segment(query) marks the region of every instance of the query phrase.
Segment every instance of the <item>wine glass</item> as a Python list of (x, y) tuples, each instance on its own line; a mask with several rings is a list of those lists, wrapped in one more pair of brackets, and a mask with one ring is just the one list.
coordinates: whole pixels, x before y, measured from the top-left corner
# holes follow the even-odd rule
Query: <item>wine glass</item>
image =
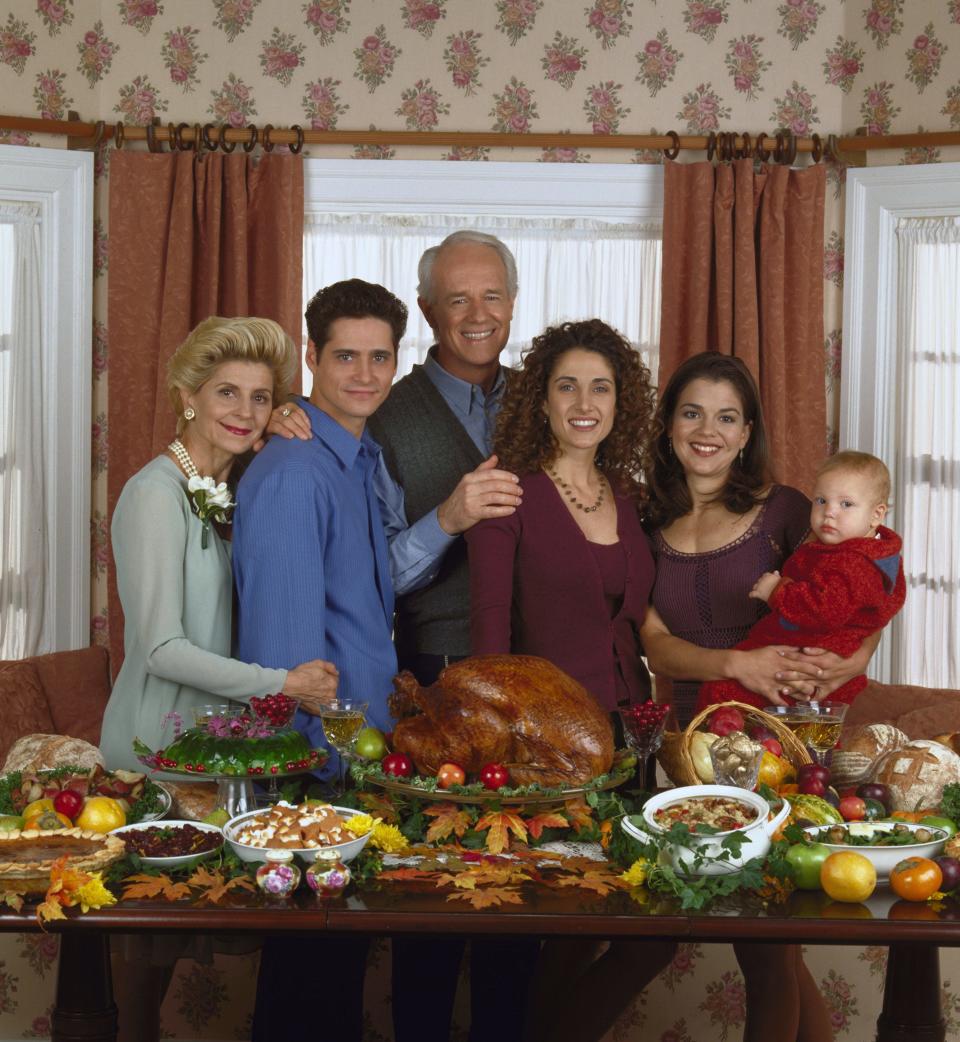
[(338, 785), (335, 795), (342, 796), (346, 788), (346, 761), (364, 724), (368, 703), (355, 700), (339, 698), (321, 710), (320, 716), (327, 742), (338, 751)]
[(826, 765), (831, 751), (835, 748), (839, 741), (844, 720), (848, 707), (846, 703), (824, 701), (809, 703), (804, 707), (807, 715), (794, 730), (796, 734), (807, 746), (811, 751), (815, 762), (821, 765)]
[(622, 724), (626, 743), (638, 756), (638, 780), (643, 791), (651, 791), (649, 784), (649, 775), (650, 759), (662, 743), (666, 721), (670, 707), (649, 701), (628, 706), (618, 710)]

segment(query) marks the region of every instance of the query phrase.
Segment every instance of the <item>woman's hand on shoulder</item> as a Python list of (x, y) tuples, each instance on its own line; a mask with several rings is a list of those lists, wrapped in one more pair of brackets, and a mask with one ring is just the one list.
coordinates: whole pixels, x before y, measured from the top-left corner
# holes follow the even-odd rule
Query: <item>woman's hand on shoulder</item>
[(284, 689), (285, 693), (298, 699), (303, 710), (313, 715), (318, 715), (324, 707), (331, 705), (335, 701), (339, 677), (337, 667), (332, 663), (322, 660), (314, 660), (302, 664), (289, 671)]
[[(312, 436), (312, 429), (309, 417), (304, 409), (295, 402), (291, 401), (277, 406), (272, 412), (265, 434), (270, 435), (278, 435), (288, 440), (296, 438), (303, 440), (310, 440)], [(259, 451), (267, 441), (262, 437), (253, 447), (255, 451)]]

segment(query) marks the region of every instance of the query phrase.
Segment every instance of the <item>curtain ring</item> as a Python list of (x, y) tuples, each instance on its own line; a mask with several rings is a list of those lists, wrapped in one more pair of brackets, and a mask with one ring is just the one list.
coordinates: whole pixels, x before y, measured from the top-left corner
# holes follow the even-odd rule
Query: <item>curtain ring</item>
[(740, 150), (740, 157), (749, 159), (753, 157), (752, 139), (748, 132), (743, 132), (741, 136), (742, 142), (742, 146)]
[(125, 128), (124, 123), (121, 121), (115, 125), (114, 132), (114, 142), (116, 150), (122, 150), (124, 144), (125, 134)]
[(716, 132), (710, 131), (707, 139), (706, 152), (707, 162), (712, 161), (716, 152), (717, 140)]
[(718, 147), (717, 151), (719, 162), (728, 162), (732, 157), (731, 135), (727, 132), (722, 132), (718, 134)]
[(304, 142), (304, 133), (301, 125), (292, 125), (290, 129), (297, 133), (297, 141), (289, 146), (289, 152), (295, 155), (299, 154), (302, 150)]
[(264, 151), (268, 153), (273, 151), (275, 145), (270, 139), (270, 135), (273, 129), (274, 129), (272, 124), (266, 124), (261, 131), (261, 145)]
[(220, 124), (217, 128), (219, 132), (219, 147), (224, 153), (229, 154), (235, 150), (237, 142), (228, 142), (226, 138), (226, 132), (229, 127), (225, 124)]
[(823, 155), (823, 143), (819, 134), (815, 133), (811, 136), (812, 144), (811, 154), (814, 162), (816, 164), (820, 162)]
[(161, 153), (163, 150), (162, 144), (156, 140), (156, 123), (152, 121), (147, 124), (145, 129), (148, 148), (151, 153)]
[(828, 159), (836, 164), (843, 164), (838, 145), (838, 139), (836, 134), (830, 133), (827, 137), (825, 152)]
[(105, 129), (105, 120), (97, 120), (94, 126), (94, 132), (90, 141), (82, 146), (85, 150), (95, 151), (100, 145), (102, 141)]
[(672, 144), (670, 148), (663, 148), (663, 156), (668, 160), (673, 160), (677, 158), (680, 148), (679, 135), (674, 131), (670, 131), (665, 135), (670, 137)]
[(251, 152), (256, 147), (258, 139), (258, 128), (253, 124), (249, 124), (246, 128), (250, 134), (249, 140), (243, 143), (243, 148), (246, 153)]
[(204, 149), (209, 152), (215, 152), (218, 148), (218, 142), (212, 140), (210, 136), (210, 131), (216, 126), (212, 123), (207, 123), (201, 127), (197, 127), (198, 135), (198, 140), (201, 142)]
[(792, 165), (796, 158), (797, 152), (797, 140), (795, 134), (789, 130), (784, 130), (784, 153), (781, 159), (782, 165), (788, 166)]
[(778, 130), (775, 135), (776, 144), (772, 154), (773, 161), (779, 164), (782, 163), (785, 149), (785, 145), (783, 131)]
[(765, 164), (768, 158), (768, 154), (764, 146), (766, 135), (764, 132), (760, 132), (757, 137), (754, 147), (754, 158)]

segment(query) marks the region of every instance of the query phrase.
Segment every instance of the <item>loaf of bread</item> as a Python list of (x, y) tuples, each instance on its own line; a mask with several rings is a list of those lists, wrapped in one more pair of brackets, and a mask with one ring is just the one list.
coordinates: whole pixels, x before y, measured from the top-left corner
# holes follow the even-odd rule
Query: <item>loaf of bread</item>
[(104, 767), (104, 760), (98, 748), (83, 740), (67, 736), (46, 734), (31, 734), (18, 739), (11, 748), (2, 769), (4, 774), (16, 771), (32, 773), (64, 766), (74, 766), (85, 769), (91, 769), (97, 765)]
[(932, 740), (914, 740), (882, 757), (875, 770), (873, 780), (890, 788), (892, 809), (900, 811), (912, 811), (929, 808), (936, 808), (939, 804), (945, 784), (960, 782), (960, 756), (942, 744)]
[(202, 821), (216, 808), (218, 788), (216, 782), (172, 782), (164, 780), (163, 786), (172, 796), (172, 817), (181, 819)]
[(839, 789), (858, 785), (869, 780), (877, 762), (882, 756), (908, 743), (910, 738), (897, 728), (887, 724), (868, 724), (851, 731), (842, 741), (842, 747), (835, 750), (831, 763), (832, 784)]

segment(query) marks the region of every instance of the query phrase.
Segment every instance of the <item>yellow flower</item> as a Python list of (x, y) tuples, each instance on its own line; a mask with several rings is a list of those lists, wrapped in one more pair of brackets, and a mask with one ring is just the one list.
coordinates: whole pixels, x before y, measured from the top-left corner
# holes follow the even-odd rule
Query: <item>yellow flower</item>
[(389, 825), (379, 822), (374, 825), (370, 842), (375, 847), (387, 853), (400, 853), (406, 850), (408, 846), (408, 841), (396, 826)]
[(622, 880), (632, 887), (638, 887), (643, 885), (647, 879), (651, 863), (645, 858), (641, 857), (636, 860), (627, 871), (620, 876)]
[(95, 873), (73, 893), (71, 902), (74, 906), (79, 904), (82, 912), (87, 912), (90, 908), (97, 909), (115, 904), (116, 900), (115, 896), (107, 890), (103, 883), (102, 874)]
[(374, 819), (370, 814), (357, 814), (345, 820), (345, 828), (356, 836), (361, 836), (371, 831), (381, 820), (380, 818)]

